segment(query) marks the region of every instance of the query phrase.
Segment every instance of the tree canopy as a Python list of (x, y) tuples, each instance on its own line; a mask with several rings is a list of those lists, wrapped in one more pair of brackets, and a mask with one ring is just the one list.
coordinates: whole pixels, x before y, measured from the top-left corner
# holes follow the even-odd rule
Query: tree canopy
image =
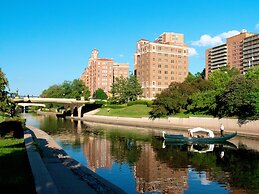
[(0, 69), (0, 101), (1, 99), (0, 104), (0, 110), (1, 112), (5, 112), (7, 110), (8, 102), (8, 93), (7, 89), (8, 85), (8, 81), (6, 77), (1, 68)]
[(89, 89), (84, 84), (81, 80), (76, 79), (71, 82), (72, 81), (64, 81), (62, 84), (58, 85), (57, 84), (55, 85), (50, 86), (48, 89), (44, 90), (40, 96), (42, 97), (55, 98), (73, 98), (80, 99), (81, 97), (85, 97), (83, 98), (88, 99), (90, 95)]
[(94, 99), (98, 99), (105, 100), (108, 98), (106, 93), (105, 93), (103, 89), (99, 88), (94, 92), (93, 97)]
[(9, 90), (8, 85), (8, 81), (4, 73), (0, 67), (0, 112), (5, 113), (7, 113), (12, 116), (15, 114), (15, 104), (14, 104), (11, 99), (10, 101), (9, 94), (11, 94), (7, 91)]
[(136, 77), (134, 75), (130, 75), (129, 78), (122, 78), (124, 77), (116, 78), (115, 80), (111, 87), (111, 91), (112, 95), (111, 102), (120, 104), (125, 103), (132, 101), (137, 100), (138, 96), (142, 94), (143, 92), (141, 86), (138, 81)]
[(203, 75), (199, 73), (192, 75), (191, 72), (183, 83), (172, 82), (169, 87), (161, 92), (154, 101), (153, 108), (150, 113), (150, 118), (155, 118), (163, 116), (173, 115), (180, 112), (183, 112), (195, 114), (203, 114), (221, 117), (236, 117), (244, 119), (254, 119), (259, 118), (259, 67), (255, 67), (251, 68), (246, 72), (245, 76), (240, 74), (238, 70), (234, 68), (224, 67), (211, 73), (208, 80), (205, 80)]

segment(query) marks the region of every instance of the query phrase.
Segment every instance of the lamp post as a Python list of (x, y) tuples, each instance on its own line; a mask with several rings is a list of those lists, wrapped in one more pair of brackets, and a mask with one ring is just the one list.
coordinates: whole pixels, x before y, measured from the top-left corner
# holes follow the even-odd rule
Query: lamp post
[(82, 92), (81, 101), (82, 101), (86, 100), (84, 98), (84, 94), (83, 96), (84, 92), (83, 90)]

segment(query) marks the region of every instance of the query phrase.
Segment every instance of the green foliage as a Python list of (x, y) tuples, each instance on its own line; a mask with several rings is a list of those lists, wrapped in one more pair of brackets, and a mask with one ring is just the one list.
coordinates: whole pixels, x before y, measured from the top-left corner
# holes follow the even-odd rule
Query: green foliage
[(194, 114), (206, 114), (213, 115), (215, 114), (216, 104), (216, 97), (218, 93), (214, 90), (210, 90), (206, 91), (201, 91), (193, 94), (189, 99), (189, 103), (187, 107), (188, 112), (190, 112)]
[(251, 68), (246, 72), (245, 77), (248, 79), (257, 79), (258, 81), (259, 77), (259, 66), (256, 66)]
[(105, 100), (108, 98), (106, 93), (105, 93), (103, 89), (99, 88), (94, 92), (93, 97), (94, 99), (98, 99)]
[(125, 78), (121, 77), (120, 78), (116, 78), (114, 83), (112, 84), (111, 89), (112, 96), (111, 101), (113, 103), (117, 103), (121, 104), (137, 100), (138, 96), (142, 94), (142, 91), (141, 86), (138, 81), (136, 77), (134, 75), (130, 75), (130, 77), (129, 78)]
[(154, 101), (152, 107), (153, 108), (150, 112), (150, 117), (154, 119), (163, 116), (165, 116), (178, 113), (180, 112), (180, 110), (185, 108), (187, 104), (187, 100), (189, 96), (193, 94), (198, 89), (193, 87), (192, 87), (191, 83), (189, 81), (181, 83), (173, 82), (172, 82), (169, 87), (161, 92)]
[(150, 117), (154, 118), (178, 114), (182, 111), (196, 115), (204, 114), (222, 117), (237, 117), (243, 119), (259, 119), (259, 67), (249, 69), (245, 76), (239, 74), (238, 70), (234, 68), (230, 69), (225, 67), (215, 71), (209, 76), (209, 80), (205, 80), (201, 74), (197, 73), (195, 76), (189, 73), (189, 75), (183, 83), (172, 83), (168, 88), (161, 92), (154, 101), (152, 108), (153, 108), (150, 112)]
[(238, 70), (235, 68), (229, 69), (228, 65), (227, 67), (223, 67), (219, 69), (214, 71), (209, 75), (209, 79), (213, 84), (216, 90), (220, 92), (224, 91), (224, 90), (227, 85), (232, 79), (240, 74)]
[(244, 76), (239, 76), (229, 82), (224, 92), (218, 96), (217, 101), (217, 113), (219, 117), (230, 116), (237, 116), (240, 118), (248, 118), (259, 117), (258, 104), (257, 104), (259, 100), (259, 80), (255, 80), (247, 79), (246, 80)]
[(9, 104), (8, 96), (8, 92), (6, 90), (8, 86), (8, 81), (1, 69), (0, 70), (0, 111), (3, 112), (7, 112), (8, 108), (8, 102)]
[(80, 99), (81, 97), (85, 97), (83, 98), (88, 99), (90, 95), (90, 92), (88, 88), (84, 84), (81, 80), (76, 79), (71, 82), (72, 81), (64, 81), (62, 84), (58, 85), (53, 85), (48, 88), (49, 89), (44, 90), (40, 96), (42, 97), (55, 98), (73, 98)]
[(4, 113), (12, 117), (15, 115), (15, 104), (11, 101), (9, 97), (10, 93), (8, 91), (8, 81), (5, 75), (0, 68), (0, 113)]
[(140, 104), (147, 105), (147, 107), (151, 107), (151, 106), (153, 102), (154, 101), (148, 100), (135, 100), (137, 101), (132, 101), (127, 103), (127, 106), (132, 106), (133, 105)]

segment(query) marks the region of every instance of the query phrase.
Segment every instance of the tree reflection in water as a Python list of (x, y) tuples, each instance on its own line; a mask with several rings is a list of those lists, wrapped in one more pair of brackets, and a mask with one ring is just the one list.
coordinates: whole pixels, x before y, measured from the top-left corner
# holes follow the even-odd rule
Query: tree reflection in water
[[(202, 181), (196, 188), (203, 189), (206, 184), (210, 186), (214, 192), (220, 191), (220, 187), (224, 186), (227, 191), (240, 191), (240, 193), (259, 193), (259, 155), (257, 151), (250, 150), (244, 145), (239, 145), (236, 147), (229, 145), (214, 145), (213, 150), (205, 153), (191, 152), (190, 145), (168, 145), (164, 148), (162, 148), (163, 141), (155, 138), (151, 133), (141, 133), (137, 130), (124, 129), (108, 127), (101, 127), (85, 124), (80, 122), (54, 118), (50, 117), (39, 117), (38, 120), (40, 124), (36, 126), (61, 139), (63, 148), (72, 155), (77, 153), (79, 149), (83, 149), (86, 158), (95, 171), (99, 168), (110, 170), (102, 172), (106, 179), (112, 178), (110, 180), (130, 193), (139, 192), (156, 192), (173, 193), (177, 191), (179, 193), (195, 193), (192, 186), (194, 181), (193, 174), (196, 174)], [(129, 166), (130, 172), (126, 172), (121, 169), (118, 173), (123, 173), (119, 174), (109, 176), (109, 173), (113, 173), (113, 169), (117, 166), (123, 166), (125, 165)], [(196, 145), (192, 148), (201, 152), (208, 148), (204, 145)], [(123, 178), (129, 183), (136, 183), (131, 187), (127, 184), (122, 182)], [(223, 184), (224, 185), (213, 186), (213, 183)], [(118, 176), (118, 180), (112, 180)]]

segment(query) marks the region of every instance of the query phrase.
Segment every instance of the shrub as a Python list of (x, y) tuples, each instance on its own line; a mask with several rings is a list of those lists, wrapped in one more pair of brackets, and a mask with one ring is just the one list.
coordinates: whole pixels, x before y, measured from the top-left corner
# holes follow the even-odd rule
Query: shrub
[(19, 119), (13, 120), (15, 119), (8, 119), (0, 123), (0, 133), (1, 137), (5, 137), (6, 135), (10, 135), (16, 138), (22, 138), (24, 134), (25, 124), (25, 120)]

